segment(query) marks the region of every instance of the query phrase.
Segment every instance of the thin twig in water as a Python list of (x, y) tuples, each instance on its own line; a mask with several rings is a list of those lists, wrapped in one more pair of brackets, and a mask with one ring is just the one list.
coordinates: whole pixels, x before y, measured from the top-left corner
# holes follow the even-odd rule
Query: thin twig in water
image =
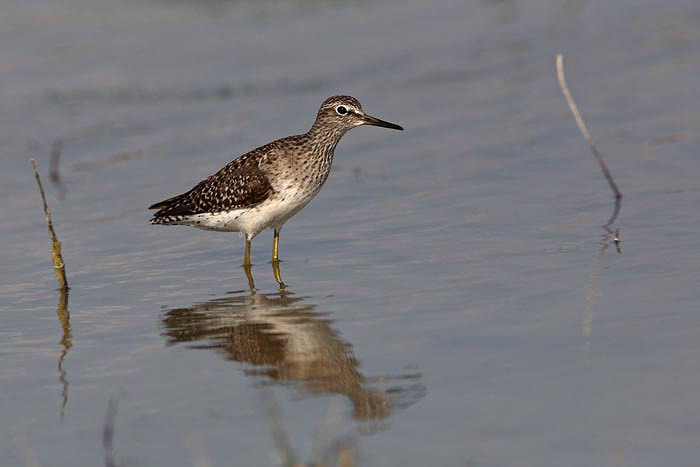
[(37, 165), (35, 160), (31, 160), (34, 171), (35, 178), (37, 182), (40, 192), (47, 223), (49, 235), (52, 242), (52, 258), (56, 276), (61, 289), (68, 289), (68, 285), (65, 272), (65, 266), (61, 252), (61, 242), (58, 240), (53, 227), (50, 211), (46, 201), (44, 189), (38, 172)]
[(105, 467), (116, 467), (113, 450), (114, 434), (114, 422), (118, 406), (118, 400), (113, 394), (109, 400), (104, 422), (103, 433), (103, 439), (104, 459)]
[(581, 132), (588, 143), (591, 150), (611, 188), (616, 198), (621, 199), (622, 195), (600, 153), (594, 143), (580, 114), (566, 82), (563, 66), (563, 57), (561, 53), (556, 56), (556, 63), (557, 75), (561, 89), (573, 116)]

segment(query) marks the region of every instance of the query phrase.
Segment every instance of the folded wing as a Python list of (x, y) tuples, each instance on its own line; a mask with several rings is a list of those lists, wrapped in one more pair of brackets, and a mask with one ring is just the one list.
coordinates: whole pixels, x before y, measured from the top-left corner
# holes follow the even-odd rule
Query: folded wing
[(252, 207), (266, 200), (272, 192), (272, 188), (266, 175), (258, 166), (258, 158), (249, 153), (231, 162), (215, 174), (202, 181), (189, 191), (150, 206), (149, 209), (158, 209), (151, 221), (156, 224), (168, 222), (196, 214), (222, 212)]

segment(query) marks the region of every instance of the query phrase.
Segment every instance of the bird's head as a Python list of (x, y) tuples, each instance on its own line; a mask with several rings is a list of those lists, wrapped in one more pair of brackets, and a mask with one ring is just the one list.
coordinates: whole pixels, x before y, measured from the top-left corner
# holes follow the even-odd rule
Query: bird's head
[(337, 129), (344, 132), (361, 125), (370, 125), (399, 130), (404, 130), (401, 126), (367, 115), (363, 110), (359, 101), (351, 96), (346, 96), (340, 95), (331, 97), (325, 100), (320, 107), (314, 127), (329, 129)]

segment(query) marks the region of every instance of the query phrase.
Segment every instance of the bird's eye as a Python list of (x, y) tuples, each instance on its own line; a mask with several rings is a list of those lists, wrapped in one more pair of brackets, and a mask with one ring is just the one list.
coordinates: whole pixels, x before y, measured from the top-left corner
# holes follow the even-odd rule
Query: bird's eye
[(340, 105), (336, 107), (336, 112), (340, 115), (344, 115), (348, 113), (348, 109), (344, 106), (342, 105)]

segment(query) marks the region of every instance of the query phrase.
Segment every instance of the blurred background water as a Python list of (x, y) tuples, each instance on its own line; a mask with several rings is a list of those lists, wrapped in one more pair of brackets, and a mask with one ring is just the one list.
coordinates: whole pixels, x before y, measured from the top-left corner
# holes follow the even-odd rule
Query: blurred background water
[[(274, 465), (271, 422), (260, 397), (276, 400), (292, 446), (303, 459), (311, 457), (318, 430), (352, 438), (363, 465), (687, 466), (700, 456), (699, 248), (698, 74), (700, 67), (700, 4), (689, 0), (576, 0), (366, 1), (4, 0), (0, 17), (0, 234), (4, 245), (0, 252), (0, 457), (3, 465), (84, 466), (103, 464), (102, 429), (110, 395), (119, 398), (113, 447), (117, 465), (195, 465), (198, 451), (216, 465)], [(281, 245), (282, 273), (289, 290), (280, 294), (268, 263), (272, 234), (265, 232), (254, 241), (253, 272), (260, 293), (252, 295), (240, 265), (244, 244), (238, 236), (148, 225), (147, 205), (186, 190), (239, 154), (279, 137), (307, 130), (322, 99), (341, 93), (357, 96), (369, 113), (405, 126), (404, 134), (365, 127), (350, 132), (339, 145), (332, 175), (320, 195), (286, 226)], [(553, 57), (564, 52), (570, 88), (625, 197), (614, 225), (604, 228), (613, 210), (612, 195), (571, 118), (556, 81)], [(64, 254), (71, 290), (66, 304), (55, 289), (45, 224), (28, 159), (38, 159)], [(48, 173), (51, 149), (60, 150), (60, 181), (51, 184)], [(341, 418), (332, 431), (323, 427), (329, 405), (341, 404)], [(621, 228), (622, 254), (613, 247), (609, 229)]]

